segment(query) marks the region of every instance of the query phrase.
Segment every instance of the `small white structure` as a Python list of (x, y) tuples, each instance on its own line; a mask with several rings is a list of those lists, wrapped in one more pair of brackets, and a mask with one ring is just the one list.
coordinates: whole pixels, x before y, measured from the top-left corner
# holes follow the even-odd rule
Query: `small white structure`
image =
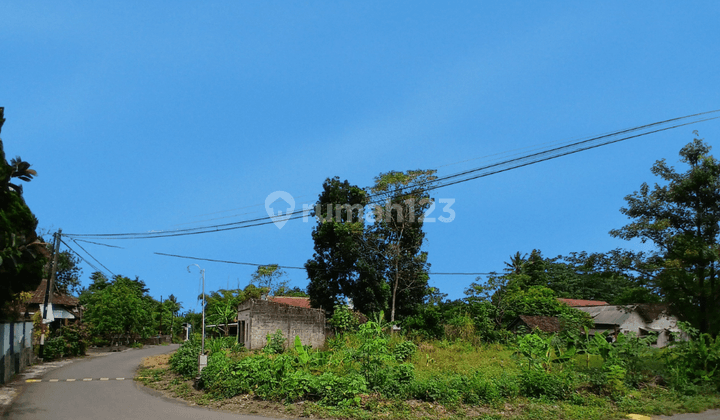
[(640, 337), (645, 336), (652, 332), (657, 333), (657, 342), (652, 346), (660, 348), (667, 346), (672, 340), (672, 333), (682, 333), (677, 326), (678, 319), (668, 313), (668, 306), (664, 304), (635, 304), (633, 305), (612, 305), (578, 306), (574, 307), (587, 313), (593, 318), (594, 326), (592, 333), (600, 333), (608, 331), (610, 336), (615, 337), (619, 333), (627, 334), (631, 332)]

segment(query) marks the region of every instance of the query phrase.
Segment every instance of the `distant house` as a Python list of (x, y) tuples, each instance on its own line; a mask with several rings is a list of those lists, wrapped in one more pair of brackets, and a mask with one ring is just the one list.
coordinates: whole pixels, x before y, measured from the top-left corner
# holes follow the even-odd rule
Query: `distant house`
[(515, 332), (524, 328), (528, 333), (538, 329), (543, 332), (550, 333), (555, 333), (561, 331), (560, 323), (558, 317), (542, 316), (533, 316), (521, 315), (514, 321), (508, 325), (508, 329)]
[(266, 299), (249, 299), (238, 306), (238, 341), (242, 343), (249, 349), (259, 349), (265, 346), (267, 342), (266, 336), (280, 329), (287, 340), (285, 345), (292, 345), (295, 336), (299, 336), (303, 345), (310, 345), (317, 348), (322, 346), (325, 341), (325, 312), (320, 309), (315, 309), (310, 307), (308, 298), (280, 297), (270, 297)]
[[(51, 319), (54, 326), (66, 325), (82, 318), (82, 311), (77, 298), (61, 293), (56, 289), (53, 291), (52, 304), (52, 311), (47, 317)], [(47, 292), (47, 280), (44, 279), (34, 292), (32, 297), (26, 304), (23, 311), (26, 319), (31, 319), (36, 312), (42, 310)]]
[(572, 307), (581, 307), (600, 306), (604, 306), (609, 304), (603, 301), (585, 300), (577, 299), (557, 298), (557, 300), (568, 305)]
[(678, 319), (667, 312), (667, 305), (661, 304), (637, 304), (633, 305), (609, 305), (576, 307), (576, 309), (586, 312), (593, 318), (594, 327), (591, 331), (592, 334), (607, 332), (609, 336), (616, 337), (618, 333), (626, 334), (630, 332), (634, 333), (638, 336), (646, 336), (652, 332), (657, 333), (657, 341), (653, 346), (661, 348), (669, 344), (672, 339), (672, 333), (681, 333), (677, 325)]
[(272, 296), (267, 299), (272, 302), (287, 304), (293, 306), (304, 308), (311, 308), (310, 301), (309, 297), (300, 297), (278, 296)]

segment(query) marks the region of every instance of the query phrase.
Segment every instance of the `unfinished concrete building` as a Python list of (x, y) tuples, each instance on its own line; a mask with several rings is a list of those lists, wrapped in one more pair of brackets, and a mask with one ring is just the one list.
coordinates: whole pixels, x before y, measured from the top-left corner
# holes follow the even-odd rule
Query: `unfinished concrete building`
[(275, 333), (279, 329), (287, 340), (285, 345), (293, 345), (295, 336), (299, 336), (303, 345), (310, 345), (315, 348), (321, 347), (325, 341), (325, 314), (323, 310), (303, 307), (277, 301), (251, 299), (238, 306), (238, 341), (244, 344), (247, 349), (259, 349), (265, 346), (267, 342), (267, 335)]

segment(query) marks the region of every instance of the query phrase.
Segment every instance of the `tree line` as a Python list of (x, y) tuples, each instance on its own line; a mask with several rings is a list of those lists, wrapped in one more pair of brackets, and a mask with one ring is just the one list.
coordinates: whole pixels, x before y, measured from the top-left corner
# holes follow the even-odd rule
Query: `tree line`
[[(702, 139), (696, 138), (680, 150), (679, 156), (686, 169), (680, 172), (661, 158), (650, 169), (659, 180), (652, 187), (644, 182), (639, 190), (625, 196), (626, 206), (620, 210), (631, 222), (610, 232), (613, 237), (654, 244), (652, 251), (635, 251), (620, 248), (602, 253), (577, 252), (552, 258), (545, 257), (540, 250), (511, 255), (504, 272), (477, 279), (466, 291), (467, 298), (452, 301), (428, 284), (428, 254), (421, 248), (425, 240), (422, 215), (432, 203), (428, 190), (435, 178), (434, 171), (387, 172), (378, 176), (373, 187), (364, 189), (336, 177), (326, 179), (315, 209), (318, 222), (313, 231), (314, 255), (305, 265), (309, 280), (308, 291), (312, 305), (333, 313), (338, 306), (350, 301), (358, 311), (368, 314), (384, 311), (391, 322), (402, 321), (407, 327), (437, 335), (442, 325), (457, 319), (461, 313), (474, 318), (478, 327), (488, 332), (500, 330), (519, 314), (538, 315), (559, 315), (563, 310), (557, 303), (557, 297), (606, 301), (611, 304), (666, 303), (673, 314), (702, 332), (717, 335), (720, 330), (720, 282), (718, 278), (720, 219), (720, 163), (710, 153), (712, 147)], [(376, 217), (372, 223), (367, 223), (348, 209), (354, 206), (367, 206), (371, 200), (381, 203), (382, 215), (390, 214), (394, 217)], [(336, 210), (335, 218), (325, 211), (327, 206)]]

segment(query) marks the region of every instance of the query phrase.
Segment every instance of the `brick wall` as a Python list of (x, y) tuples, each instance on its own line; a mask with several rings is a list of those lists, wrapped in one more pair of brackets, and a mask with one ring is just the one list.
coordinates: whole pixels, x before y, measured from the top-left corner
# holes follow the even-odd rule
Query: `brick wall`
[(323, 310), (303, 308), (264, 300), (250, 300), (243, 303), (238, 309), (238, 321), (244, 321), (245, 329), (245, 346), (249, 349), (258, 349), (264, 347), (267, 341), (266, 337), (268, 333), (272, 334), (278, 329), (282, 331), (286, 341), (286, 345), (293, 345), (295, 336), (299, 336), (303, 345), (310, 345), (315, 348), (323, 346), (325, 339), (325, 315)]

